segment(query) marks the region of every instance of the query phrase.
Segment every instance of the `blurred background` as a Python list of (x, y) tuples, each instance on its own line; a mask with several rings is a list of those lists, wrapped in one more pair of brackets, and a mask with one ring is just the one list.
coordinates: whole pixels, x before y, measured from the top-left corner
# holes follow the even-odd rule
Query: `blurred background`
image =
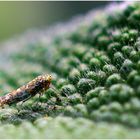
[(1, 0), (0, 5), (0, 42), (4, 41), (9, 38), (13, 36), (17, 35), (31, 28), (39, 28), (49, 26), (53, 24), (61, 21), (62, 22), (67, 20), (76, 15), (85, 13), (90, 10), (94, 8), (101, 7), (106, 5), (110, 2), (108, 1), (91, 1), (87, 2), (81, 1), (82, 2), (75, 1), (77, 2), (71, 1), (68, 2), (64, 1), (51, 1), (53, 2), (47, 1), (38, 2), (36, 1), (30, 1), (32, 2), (26, 1), (19, 2), (15, 1), (11, 2), (2, 2)]

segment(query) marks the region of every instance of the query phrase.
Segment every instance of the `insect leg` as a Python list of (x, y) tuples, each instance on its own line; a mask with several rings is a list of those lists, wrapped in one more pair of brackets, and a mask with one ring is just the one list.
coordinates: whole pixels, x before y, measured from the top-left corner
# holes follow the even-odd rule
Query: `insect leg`
[(35, 103), (35, 106), (38, 106), (38, 102), (40, 101), (40, 98), (42, 94), (41, 92), (38, 93), (39, 97), (35, 100), (36, 105)]
[(22, 107), (24, 102), (25, 102), (33, 96), (29, 96), (29, 97), (25, 99), (22, 101), (21, 102), (20, 106)]
[[(42, 101), (40, 100), (42, 95), (43, 95), (41, 91), (39, 94), (38, 101), (38, 103)], [(42, 105), (42, 104), (41, 103), (41, 105)]]
[(24, 103), (25, 102), (32, 97), (31, 94), (30, 96), (22, 101)]
[(59, 92), (51, 83), (50, 86), (55, 92), (56, 94), (57, 101), (61, 101), (60, 102), (62, 101), (59, 95), (60, 94), (60, 90)]

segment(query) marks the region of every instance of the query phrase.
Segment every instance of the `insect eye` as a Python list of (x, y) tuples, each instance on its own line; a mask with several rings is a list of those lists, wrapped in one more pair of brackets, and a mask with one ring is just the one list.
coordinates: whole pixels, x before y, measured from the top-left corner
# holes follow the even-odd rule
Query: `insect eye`
[(48, 75), (46, 79), (46, 80), (50, 82), (52, 80), (52, 76), (50, 75)]

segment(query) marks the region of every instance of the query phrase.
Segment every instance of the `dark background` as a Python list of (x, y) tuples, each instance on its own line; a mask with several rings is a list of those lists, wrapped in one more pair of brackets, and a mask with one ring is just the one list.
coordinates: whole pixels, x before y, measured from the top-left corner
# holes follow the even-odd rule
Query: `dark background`
[(110, 2), (104, 1), (88, 1), (90, 2), (79, 1), (73, 2), (75, 1), (56, 1), (58, 2), (52, 1), (44, 1), (40, 2), (34, 1), (29, 1), (27, 2), (23, 1), (21, 2), (0, 2), (0, 41), (3, 41), (15, 35), (17, 35), (31, 28), (39, 28), (49, 26), (57, 22), (64, 21), (65, 21), (76, 15), (85, 13), (91, 9), (100, 7), (101, 8), (109, 3)]

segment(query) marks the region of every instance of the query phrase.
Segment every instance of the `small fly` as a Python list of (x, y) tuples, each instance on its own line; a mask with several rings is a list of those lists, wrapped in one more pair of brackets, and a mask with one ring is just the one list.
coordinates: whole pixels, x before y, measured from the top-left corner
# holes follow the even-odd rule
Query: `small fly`
[(25, 85), (24, 85), (16, 90), (13, 91), (9, 93), (4, 96), (0, 97), (0, 107), (2, 107), (7, 104), (8, 105), (9, 105), (20, 102), (20, 101), (24, 101), (23, 102), (29, 99), (37, 94), (41, 94), (47, 90), (48, 89), (49, 89), (51, 83), (52, 77), (51, 75), (43, 75), (39, 76), (31, 81)]

